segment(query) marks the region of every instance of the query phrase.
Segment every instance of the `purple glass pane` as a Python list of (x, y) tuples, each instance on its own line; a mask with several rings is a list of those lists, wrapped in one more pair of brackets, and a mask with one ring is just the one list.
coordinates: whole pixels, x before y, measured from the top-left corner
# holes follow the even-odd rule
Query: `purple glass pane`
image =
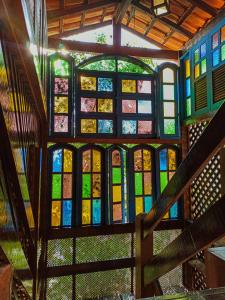
[(81, 97), (81, 111), (84, 112), (96, 112), (96, 99), (94, 98), (85, 98)]
[(136, 100), (122, 100), (122, 112), (125, 113), (136, 113)]
[(68, 79), (62, 78), (55, 78), (54, 91), (55, 94), (68, 94)]
[(138, 121), (138, 134), (152, 134), (152, 121)]
[(147, 80), (139, 80), (137, 81), (138, 93), (146, 93), (150, 94), (151, 92), (151, 81)]
[(68, 116), (60, 115), (55, 115), (54, 118), (54, 132), (68, 132)]

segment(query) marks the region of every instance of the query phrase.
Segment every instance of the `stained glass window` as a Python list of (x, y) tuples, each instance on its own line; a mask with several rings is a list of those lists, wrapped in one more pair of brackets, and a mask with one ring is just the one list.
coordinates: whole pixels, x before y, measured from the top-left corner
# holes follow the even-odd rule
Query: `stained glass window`
[(137, 124), (136, 120), (122, 120), (122, 133), (125, 134), (136, 134), (137, 132)]
[(213, 35), (212, 40), (212, 49), (215, 49), (219, 44), (219, 33), (217, 32)]
[(185, 70), (186, 78), (190, 77), (190, 70), (191, 72), (190, 63), (190, 59), (187, 59), (185, 62)]
[(81, 76), (80, 78), (81, 90), (92, 91), (96, 91), (96, 77)]
[(219, 49), (218, 49), (214, 51), (213, 54), (213, 67), (217, 66), (219, 64), (220, 60), (220, 53)]
[(196, 65), (195, 66), (195, 79), (197, 79), (200, 75), (200, 65), (198, 64)]
[(217, 67), (220, 63), (222, 60), (222, 63), (225, 59), (225, 26), (224, 26), (222, 27), (221, 27), (220, 31), (216, 32), (212, 37), (212, 65), (213, 67)]
[(70, 70), (69, 63), (65, 60), (59, 58), (53, 61), (54, 73), (57, 76), (69, 76), (70, 74)]
[(136, 80), (122, 80), (122, 93), (136, 93)]
[(151, 81), (147, 80), (137, 80), (137, 92), (140, 93), (151, 94), (152, 89), (151, 85)]
[[(160, 176), (160, 189), (161, 193), (163, 192), (168, 183), (175, 173), (177, 166), (177, 155), (175, 150), (174, 149), (164, 148), (159, 151), (159, 156)], [(170, 212), (166, 214), (164, 218), (169, 218), (173, 219), (174, 218), (178, 218), (178, 204), (176, 203), (171, 207)]]
[(81, 119), (81, 133), (87, 134), (92, 133), (96, 133), (97, 131), (97, 124), (96, 119)]
[(136, 100), (122, 100), (122, 112), (125, 113), (136, 113)]
[(194, 54), (194, 62), (197, 63), (199, 61), (200, 57), (199, 53), (200, 53), (199, 49), (196, 49), (195, 53)]
[(225, 42), (225, 27), (224, 25), (221, 29), (221, 43)]
[(82, 205), (81, 213), (82, 215), (82, 225), (87, 225), (94, 224), (92, 225), (100, 224), (102, 219), (101, 213), (102, 209), (102, 160), (101, 153), (99, 150), (91, 148), (83, 151), (82, 154), (82, 201), (81, 199)]
[(65, 148), (60, 148), (52, 151), (52, 161), (51, 176), (52, 180), (51, 189), (51, 226), (55, 227), (71, 227), (72, 223), (72, 210), (73, 188), (73, 154), (72, 150)]
[(185, 78), (186, 76), (185, 83), (185, 91), (186, 103), (185, 107), (186, 111), (186, 115), (187, 117), (191, 116), (191, 97), (190, 99), (191, 93), (191, 76), (190, 59), (186, 59), (185, 62)]
[(96, 112), (96, 98), (87, 98), (81, 97), (81, 112)]
[(137, 215), (144, 212), (147, 213), (151, 210), (153, 203), (152, 174), (152, 155), (151, 150), (147, 149), (140, 148), (140, 149), (135, 150), (133, 154), (134, 164), (134, 184), (135, 206), (135, 215)]
[(113, 90), (113, 83), (112, 78), (98, 78), (98, 91), (112, 92)]
[(225, 59), (225, 43), (221, 48), (221, 60), (224, 61)]

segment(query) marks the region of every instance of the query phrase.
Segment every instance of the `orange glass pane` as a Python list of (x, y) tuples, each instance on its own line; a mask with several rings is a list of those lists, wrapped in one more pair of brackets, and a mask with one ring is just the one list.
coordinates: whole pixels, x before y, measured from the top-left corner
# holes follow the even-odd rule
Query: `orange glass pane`
[(72, 151), (68, 150), (69, 149), (64, 149), (64, 166), (63, 168), (64, 172), (72, 172)]
[(122, 221), (122, 208), (121, 204), (114, 204), (113, 207), (113, 221)]
[(169, 166), (169, 170), (174, 171), (172, 170), (176, 170), (176, 152), (174, 150), (168, 149), (168, 156)]
[(221, 42), (222, 44), (225, 40), (225, 27), (224, 25), (221, 29)]
[(63, 177), (63, 198), (66, 199), (71, 199), (72, 197), (72, 174), (64, 174)]
[(93, 150), (93, 164), (92, 169), (93, 167), (93, 172), (101, 172), (101, 155), (100, 151), (96, 150)]
[(81, 82), (81, 90), (97, 91), (96, 90), (96, 77), (89, 77), (81, 76), (80, 80)]
[(122, 80), (122, 92), (125, 93), (136, 93), (136, 81), (134, 80)]
[(134, 170), (137, 171), (141, 171), (142, 169), (142, 150), (138, 150), (134, 152)]
[(82, 157), (83, 155), (82, 160), (82, 168), (83, 172), (91, 172), (91, 150), (86, 150), (88, 151), (84, 151)]
[(101, 175), (99, 174), (93, 174), (92, 179), (92, 196), (95, 198), (100, 198), (101, 194)]
[(122, 201), (122, 197), (121, 186), (113, 186), (113, 202), (120, 202)]
[(121, 161), (120, 152), (118, 150), (114, 150), (112, 153), (112, 166), (119, 166), (121, 165)]
[(143, 156), (144, 170), (146, 171), (150, 171), (151, 169), (151, 152), (148, 150), (144, 149), (143, 152)]
[(136, 197), (135, 200), (135, 209), (136, 215), (141, 214), (139, 213), (143, 213), (143, 197)]
[(51, 220), (51, 225), (54, 226), (60, 226), (61, 222), (61, 202), (59, 201), (53, 201), (52, 203)]
[(163, 219), (169, 219), (169, 212), (168, 212), (164, 215)]
[(185, 61), (185, 66), (186, 78), (189, 77), (190, 77), (190, 60), (189, 59)]
[(90, 224), (91, 222), (91, 201), (89, 200), (82, 200), (82, 224)]
[(151, 195), (152, 193), (152, 186), (151, 173), (149, 172), (145, 173), (144, 174), (144, 194), (147, 195)]
[(169, 172), (169, 179), (170, 181), (173, 176), (174, 176), (175, 172)]

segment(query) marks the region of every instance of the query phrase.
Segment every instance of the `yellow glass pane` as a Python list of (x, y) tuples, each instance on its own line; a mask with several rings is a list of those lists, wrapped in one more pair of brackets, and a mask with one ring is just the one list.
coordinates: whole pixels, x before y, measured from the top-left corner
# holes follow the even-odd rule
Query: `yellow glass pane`
[(189, 77), (190, 77), (190, 60), (189, 59), (185, 61), (185, 68), (186, 74), (186, 78)]
[(143, 213), (143, 198), (141, 197), (136, 197), (135, 200), (135, 209), (136, 215), (141, 214), (139, 213)]
[(54, 226), (60, 226), (61, 222), (61, 202), (59, 201), (53, 201), (52, 204), (51, 221), (51, 225)]
[(121, 186), (113, 186), (113, 202), (120, 202), (122, 201), (122, 197)]
[(93, 150), (93, 162), (92, 160), (93, 166), (92, 166), (93, 168), (93, 172), (101, 172), (101, 155), (100, 151), (96, 150)]
[(72, 172), (72, 151), (68, 150), (69, 149), (64, 149), (64, 166), (63, 168), (64, 172)]
[(93, 174), (92, 179), (92, 190), (93, 196), (94, 198), (98, 198), (101, 197), (101, 175), (99, 174)]
[(89, 77), (81, 76), (80, 81), (81, 79), (81, 90), (85, 90), (96, 91), (96, 77)]
[(195, 67), (195, 78), (198, 78), (200, 74), (200, 66), (198, 63)]
[(122, 80), (122, 92), (125, 93), (136, 93), (136, 81), (134, 80)]
[(98, 99), (98, 112), (112, 113), (113, 111), (113, 100), (111, 99)]
[(142, 169), (142, 150), (136, 150), (134, 153), (134, 170), (137, 171), (141, 171)]
[(81, 119), (81, 133), (96, 133), (96, 120), (94, 119)]
[(147, 195), (151, 195), (152, 193), (152, 186), (151, 173), (147, 172), (145, 173), (144, 174), (144, 194)]
[(82, 200), (82, 224), (91, 224), (91, 201), (89, 200)]
[(146, 171), (150, 171), (151, 169), (151, 152), (148, 150), (144, 149), (143, 152), (144, 166), (144, 170)]
[(169, 212), (168, 212), (164, 215), (163, 219), (169, 219)]
[(54, 112), (57, 113), (68, 113), (68, 97), (59, 96), (55, 96), (54, 99)]
[(84, 151), (82, 157), (82, 168), (83, 172), (91, 172), (91, 150), (86, 150), (88, 151)]
[(172, 170), (176, 170), (176, 152), (174, 150), (168, 149), (168, 154), (169, 166), (169, 170), (174, 171)]

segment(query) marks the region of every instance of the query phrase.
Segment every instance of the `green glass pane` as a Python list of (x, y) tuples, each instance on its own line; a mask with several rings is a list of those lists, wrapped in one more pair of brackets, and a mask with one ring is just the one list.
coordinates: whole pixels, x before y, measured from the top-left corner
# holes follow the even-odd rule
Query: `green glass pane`
[(225, 43), (221, 48), (221, 59), (222, 61), (225, 60)]
[(186, 101), (186, 115), (187, 117), (191, 116), (191, 98), (187, 98)]
[(142, 178), (143, 174), (141, 173), (135, 173), (135, 195), (142, 195), (143, 193), (143, 182)]
[(164, 119), (164, 134), (174, 134), (176, 133), (175, 126), (175, 119)]
[(194, 54), (194, 60), (196, 64), (199, 60), (200, 56), (199, 53), (200, 55), (199, 49), (197, 49)]
[(90, 198), (91, 196), (91, 174), (83, 174), (82, 177), (82, 198)]
[(201, 62), (201, 74), (207, 73), (206, 72), (206, 59), (203, 59)]
[(167, 177), (167, 172), (160, 172), (160, 191), (162, 192), (165, 188), (168, 182)]
[(113, 184), (120, 184), (121, 182), (121, 168), (113, 168), (112, 172), (113, 170), (113, 177), (112, 175), (113, 179)]
[(54, 72), (56, 76), (69, 76), (69, 63), (67, 61), (60, 59), (56, 59), (53, 63), (54, 68)]
[(61, 197), (61, 174), (53, 174), (52, 181), (52, 199), (60, 199)]

